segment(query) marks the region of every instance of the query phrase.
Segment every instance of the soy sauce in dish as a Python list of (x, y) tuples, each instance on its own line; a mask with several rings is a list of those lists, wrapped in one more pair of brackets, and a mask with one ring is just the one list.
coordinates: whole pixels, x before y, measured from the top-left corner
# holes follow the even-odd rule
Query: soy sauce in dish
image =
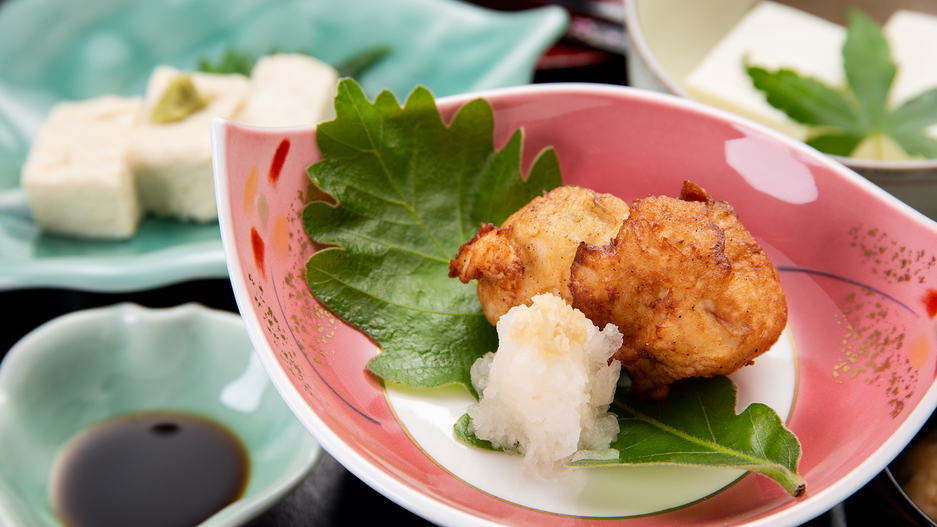
[(52, 500), (57, 513), (64, 524), (70, 527), (191, 527), (197, 525), (240, 497), (244, 490), (249, 476), (249, 461), (246, 449), (236, 435), (214, 421), (191, 414), (171, 412), (148, 412), (128, 415), (98, 424), (71, 441), (55, 463), (52, 480)]

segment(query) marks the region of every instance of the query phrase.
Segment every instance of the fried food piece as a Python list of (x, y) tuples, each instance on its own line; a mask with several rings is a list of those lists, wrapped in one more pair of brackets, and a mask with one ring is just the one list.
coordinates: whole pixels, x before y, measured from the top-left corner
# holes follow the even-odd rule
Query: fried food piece
[(787, 322), (787, 305), (776, 270), (753, 236), (741, 225), (731, 204), (711, 199), (704, 189), (690, 182), (685, 182), (679, 199), (660, 196), (636, 200), (615, 239), (608, 245), (581, 244), (572, 263), (569, 283), (573, 307), (578, 308), (600, 328), (610, 322), (618, 326), (625, 339), (616, 357), (632, 379), (631, 395), (640, 399), (664, 400), (673, 382), (686, 378), (725, 375), (753, 362), (754, 358), (768, 350), (780, 336)]
[(477, 279), (477, 291), (486, 317), (493, 325), (513, 307), (523, 304), (529, 306), (533, 297), (542, 293), (552, 293), (570, 302), (571, 298), (568, 286), (570, 267), (580, 242), (605, 245), (614, 238), (628, 213), (628, 205), (617, 197), (574, 186), (563, 186), (555, 189), (535, 199), (508, 218), (500, 228), (489, 224), (483, 225), (474, 238), (461, 246), (458, 255), (451, 261), (449, 277), (457, 277), (464, 283)]

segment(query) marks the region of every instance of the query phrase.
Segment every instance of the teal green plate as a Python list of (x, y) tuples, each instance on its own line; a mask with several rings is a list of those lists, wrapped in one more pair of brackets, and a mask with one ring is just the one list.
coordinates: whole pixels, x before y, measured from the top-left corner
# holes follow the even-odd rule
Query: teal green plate
[(376, 46), (389, 45), (392, 51), (384, 60), (362, 74), (358, 80), (370, 97), (387, 88), (403, 100), (417, 84), (425, 85), (437, 96), (530, 83), (538, 57), (564, 32), (569, 18), (562, 8), (548, 7), (520, 12), (498, 12), (451, 0), (188, 0), (5, 0), (0, 6), (0, 288), (57, 287), (99, 291), (133, 291), (199, 278), (228, 277), (218, 227), (147, 219), (135, 239), (122, 242), (85, 242), (41, 234), (30, 217), (18, 187), (19, 171), (33, 137), (53, 102), (65, 99), (80, 99), (106, 93), (128, 95), (141, 94), (151, 70), (157, 63), (192, 69), (201, 57), (218, 58), (229, 45), (257, 56), (275, 50), (307, 52), (335, 65)]
[(308, 475), (321, 455), (321, 447), (297, 420), (269, 380), (252, 346), (243, 322), (237, 314), (209, 309), (194, 303), (167, 309), (150, 309), (129, 303), (108, 307), (75, 312), (50, 321), (18, 341), (0, 364), (0, 525), (23, 527), (62, 527), (51, 502), (51, 480), (56, 461), (70, 442), (93, 426), (120, 416), (156, 411), (180, 412), (205, 417), (224, 426), (240, 438), (249, 454), (250, 474), (243, 496), (202, 523), (202, 527), (240, 526), (281, 500)]

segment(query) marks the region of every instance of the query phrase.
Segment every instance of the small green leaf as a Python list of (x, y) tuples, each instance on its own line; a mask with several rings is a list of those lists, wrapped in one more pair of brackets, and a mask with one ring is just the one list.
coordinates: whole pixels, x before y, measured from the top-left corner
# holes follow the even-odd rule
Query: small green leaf
[[(617, 460), (581, 459), (569, 464), (575, 466), (651, 465), (680, 465), (742, 469), (760, 473), (774, 480), (793, 496), (800, 496), (806, 491), (806, 482), (796, 473), (802, 451), (799, 441), (783, 424), (774, 410), (761, 403), (750, 404), (740, 415), (735, 413), (736, 387), (729, 377), (688, 379), (682, 387), (672, 390), (666, 402), (635, 402), (619, 389), (612, 409), (619, 415), (620, 432), (617, 439), (609, 446), (620, 453)], [(457, 439), (469, 445), (492, 451), (502, 451), (474, 434), (470, 416), (465, 413), (453, 427)]]
[(923, 128), (918, 129), (895, 131), (890, 131), (889, 136), (894, 140), (910, 155), (920, 155), (926, 158), (937, 158), (937, 141), (926, 134)]
[(922, 129), (933, 124), (937, 123), (937, 88), (925, 92), (913, 98), (908, 100), (886, 118), (883, 123), (883, 131), (887, 133), (898, 132), (905, 130), (911, 130)]
[(879, 129), (884, 115), (889, 91), (895, 76), (896, 68), (890, 56), (889, 46), (878, 25), (859, 9), (852, 8), (847, 11), (848, 23), (847, 37), (842, 49), (844, 70), (851, 89), (859, 104), (864, 123), (871, 129)]
[(807, 483), (796, 473), (801, 454), (801, 446), (795, 435), (785, 427), (776, 413), (768, 406), (758, 403), (751, 404), (740, 414), (735, 414), (736, 386), (727, 376), (700, 379), (687, 379), (683, 387), (672, 391), (666, 402), (640, 402), (617, 397), (612, 409), (619, 415), (620, 432), (618, 438), (611, 446), (620, 452), (619, 461), (587, 460), (578, 461), (573, 465), (590, 466), (615, 464), (638, 465), (668, 464), (734, 468), (758, 472), (775, 480), (793, 496), (803, 495)]
[(772, 72), (756, 66), (749, 66), (747, 70), (756, 88), (765, 93), (768, 103), (784, 112), (792, 119), (803, 124), (838, 127), (848, 131), (857, 131), (862, 129), (862, 123), (857, 119), (855, 108), (841, 93), (828, 87), (816, 79), (801, 76), (792, 70), (782, 69)]
[[(513, 176), (519, 169), (515, 158), (505, 159), (501, 166), (493, 166), (480, 186), (471, 211), (470, 225), (474, 227), (483, 222), (501, 225), (512, 214), (534, 199), (523, 187), (549, 188), (560, 178), (559, 169), (559, 161), (553, 149), (545, 149), (538, 157), (525, 182)], [(506, 147), (520, 152), (522, 137), (520, 130), (517, 130)]]
[(229, 47), (225, 51), (221, 58), (216, 62), (204, 57), (199, 59), (197, 69), (202, 72), (224, 74), (239, 73), (249, 77), (254, 64), (254, 59), (248, 54)]
[[(337, 207), (324, 202), (312, 202), (302, 211), (306, 231), (317, 242), (339, 246), (315, 253), (307, 263), (307, 280), (314, 295), (342, 318), (371, 336), (383, 350), (367, 364), (370, 370), (385, 379), (415, 387), (460, 383), (473, 392), (469, 371), (476, 358), (497, 348), (497, 332), (484, 316), (473, 285), (448, 278), (448, 266), (461, 244), (471, 239), (482, 222), (497, 222), (546, 190), (562, 185), (557, 158), (550, 150), (537, 157), (525, 182), (520, 172), (521, 132), (517, 132), (500, 152), (493, 149), (494, 112), (486, 101), (478, 99), (465, 104), (447, 127), (443, 122), (431, 94), (424, 87), (415, 88), (402, 108), (391, 92), (383, 91), (371, 104), (354, 80), (341, 80), (335, 102), (337, 119), (317, 126), (317, 143), (324, 158), (308, 168), (313, 183), (339, 201)], [(482, 205), (491, 195), (512, 194), (507, 198)]]
[(930, 90), (908, 101), (895, 111), (888, 109), (888, 98), (896, 73), (896, 67), (890, 55), (889, 45), (877, 23), (854, 7), (848, 11), (849, 27), (842, 51), (845, 74), (848, 83), (845, 96), (817, 80), (800, 77), (796, 72), (784, 69), (772, 72), (746, 64), (746, 68), (755, 87), (765, 93), (769, 104), (783, 111), (792, 119), (803, 124), (821, 127), (807, 143), (825, 153), (849, 156), (862, 141), (880, 134), (889, 136), (909, 154), (937, 158), (937, 141), (925, 134), (925, 128), (937, 122), (937, 89)]
[(379, 62), (391, 53), (392, 49), (388, 44), (367, 49), (360, 53), (353, 56), (337, 66), (336, 67), (339, 77), (357, 78), (365, 71)]
[(496, 447), (488, 440), (479, 439), (475, 434), (473, 429), (471, 417), (466, 413), (458, 420), (454, 426), (454, 433), (457, 439), (466, 444), (485, 450), (503, 452), (503, 449)]
[(829, 154), (843, 156), (849, 156), (864, 138), (860, 136), (841, 134), (824, 134), (812, 138), (806, 141), (807, 144), (822, 152)]

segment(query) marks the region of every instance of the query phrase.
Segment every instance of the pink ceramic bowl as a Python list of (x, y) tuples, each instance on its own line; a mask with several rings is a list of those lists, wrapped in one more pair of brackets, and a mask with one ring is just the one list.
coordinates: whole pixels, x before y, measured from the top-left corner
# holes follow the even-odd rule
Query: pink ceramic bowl
[(778, 267), (789, 304), (789, 325), (780, 342), (764, 358), (733, 376), (743, 401), (759, 400), (773, 406), (804, 445), (800, 471), (808, 486), (806, 495), (795, 500), (764, 476), (723, 470), (676, 467), (582, 469), (556, 482), (532, 480), (519, 473), (514, 457), (464, 447), (452, 437), (451, 426), (471, 401), (464, 389), (446, 388), (418, 391), (385, 385), (366, 370), (366, 362), (380, 350), (364, 335), (335, 317), (311, 295), (303, 277), (304, 263), (316, 249), (302, 228), (301, 213), (311, 190), (306, 168), (320, 159), (314, 127), (256, 130), (218, 119), (212, 129), (219, 216), (228, 268), (242, 316), (269, 376), (295, 414), (326, 450), (365, 482), (403, 506), (439, 524), (456, 525), (766, 525), (798, 525), (828, 510), (872, 479), (898, 454), (937, 406), (935, 336), (937, 305), (937, 225), (849, 170), (803, 144), (729, 114), (671, 96), (618, 87), (555, 84), (518, 87), (440, 99), (437, 104), (446, 123), (469, 99), (488, 99), (494, 110), (496, 148), (500, 148), (515, 129), (524, 128), (523, 169), (547, 145), (556, 149), (566, 183), (612, 193), (628, 201), (652, 194), (677, 195), (685, 178), (699, 184), (715, 198), (729, 201)]

